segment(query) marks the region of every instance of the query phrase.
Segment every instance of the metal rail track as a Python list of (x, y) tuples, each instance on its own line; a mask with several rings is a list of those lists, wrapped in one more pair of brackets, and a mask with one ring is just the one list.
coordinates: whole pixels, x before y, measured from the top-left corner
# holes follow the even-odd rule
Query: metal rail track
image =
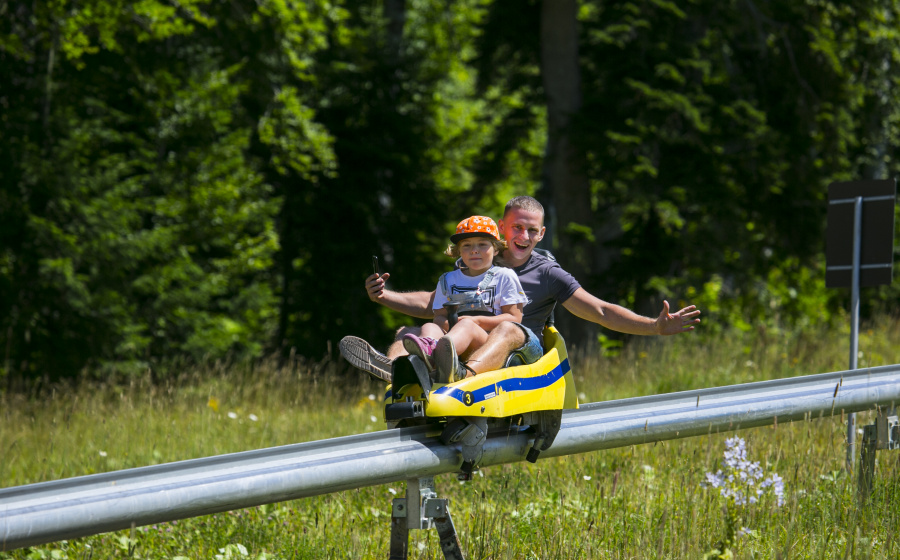
[[(0, 489), (0, 551), (151, 524), (386, 483), (428, 477), (458, 471), (462, 460), (459, 448), (441, 444), (434, 429), (419, 426), (344, 437)], [(887, 366), (588, 404), (563, 413), (561, 429), (552, 446), (541, 454), (543, 458), (742, 429), (892, 406), (900, 401), (900, 364)], [(522, 461), (533, 439), (527, 426), (511, 426), (489, 433), (481, 465), (486, 466)]]

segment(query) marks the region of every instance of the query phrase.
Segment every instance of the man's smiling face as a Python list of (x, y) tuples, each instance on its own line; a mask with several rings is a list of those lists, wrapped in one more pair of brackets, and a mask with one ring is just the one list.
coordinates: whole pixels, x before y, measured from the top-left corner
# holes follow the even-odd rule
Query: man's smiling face
[(515, 208), (506, 213), (498, 223), (499, 229), (508, 243), (508, 248), (503, 255), (508, 264), (514, 267), (522, 265), (527, 261), (536, 245), (540, 242), (545, 233), (542, 213)]

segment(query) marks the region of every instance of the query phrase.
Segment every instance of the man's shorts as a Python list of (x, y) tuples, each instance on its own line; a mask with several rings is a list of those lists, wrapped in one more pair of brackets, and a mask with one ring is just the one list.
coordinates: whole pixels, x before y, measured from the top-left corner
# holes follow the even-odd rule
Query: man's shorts
[(518, 366), (535, 363), (543, 356), (543, 347), (540, 338), (534, 334), (532, 330), (519, 323), (514, 323), (524, 331), (526, 341), (521, 347), (510, 352), (506, 362), (508, 367)]

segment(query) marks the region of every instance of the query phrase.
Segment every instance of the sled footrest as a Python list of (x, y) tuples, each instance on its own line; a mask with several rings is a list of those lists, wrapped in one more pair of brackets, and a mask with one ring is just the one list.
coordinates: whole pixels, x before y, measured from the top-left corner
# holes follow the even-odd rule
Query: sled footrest
[(412, 401), (408, 402), (401, 402), (389, 404), (385, 406), (385, 419), (388, 421), (395, 421), (412, 418), (419, 418), (425, 416), (424, 406), (422, 401)]

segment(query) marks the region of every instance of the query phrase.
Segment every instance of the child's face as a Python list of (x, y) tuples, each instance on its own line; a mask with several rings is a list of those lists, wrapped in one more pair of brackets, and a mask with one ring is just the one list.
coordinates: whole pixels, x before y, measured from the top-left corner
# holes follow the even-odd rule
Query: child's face
[(482, 237), (473, 237), (461, 240), (458, 246), (460, 254), (463, 261), (468, 268), (468, 275), (473, 276), (479, 275), (487, 270), (492, 264), (495, 253), (494, 247), (490, 239)]

